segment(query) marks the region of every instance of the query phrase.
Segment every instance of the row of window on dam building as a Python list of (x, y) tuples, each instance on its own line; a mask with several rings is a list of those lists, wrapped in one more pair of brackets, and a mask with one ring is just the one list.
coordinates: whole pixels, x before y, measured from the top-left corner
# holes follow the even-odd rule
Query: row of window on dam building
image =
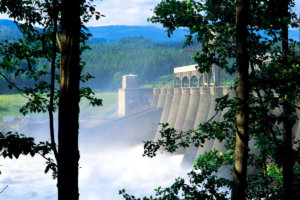
[[(118, 107), (119, 117), (125, 117), (130, 115), (136, 113), (144, 111), (153, 107), (155, 103), (153, 97), (160, 89), (152, 88), (139, 88), (139, 79), (137, 75), (130, 74), (123, 76), (122, 81), (122, 88), (119, 89), (118, 94)], [(220, 76), (222, 72), (218, 66), (213, 66), (209, 72), (203, 74), (199, 73), (196, 68), (197, 64), (193, 65), (178, 67), (174, 68), (174, 82), (173, 84), (174, 88), (178, 88), (199, 87), (211, 87), (220, 85)], [(161, 92), (165, 92), (162, 89)]]

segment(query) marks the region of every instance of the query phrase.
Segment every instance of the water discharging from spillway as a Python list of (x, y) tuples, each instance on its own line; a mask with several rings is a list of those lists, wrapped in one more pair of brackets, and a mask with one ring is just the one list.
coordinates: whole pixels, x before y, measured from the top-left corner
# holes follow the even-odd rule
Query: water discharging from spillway
[[(143, 157), (143, 143), (138, 141), (135, 145), (125, 143), (121, 136), (119, 140), (111, 138), (107, 135), (101, 135), (101, 130), (92, 133), (85, 129), (80, 134), (80, 150), (81, 154), (80, 163), (80, 199), (95, 200), (113, 200), (124, 199), (118, 194), (118, 190), (125, 188), (128, 193), (141, 197), (144, 195), (154, 194), (154, 189), (160, 186), (169, 186), (179, 176), (185, 174), (180, 167), (180, 163), (182, 159), (182, 155), (159, 154), (156, 158), (152, 158)], [(56, 199), (56, 181), (52, 180), (51, 173), (44, 175), (45, 164), (45, 160), (38, 156), (33, 158), (29, 156), (22, 156), (18, 159), (11, 160), (1, 158), (0, 165), (0, 169), (2, 173), (0, 176), (0, 189), (8, 186), (0, 196), (0, 199), (18, 200), (22, 199), (31, 200), (51, 200)], [(30, 136), (38, 136), (39, 140), (48, 139), (48, 124), (46, 122), (33, 126), (36, 128), (30, 127)]]

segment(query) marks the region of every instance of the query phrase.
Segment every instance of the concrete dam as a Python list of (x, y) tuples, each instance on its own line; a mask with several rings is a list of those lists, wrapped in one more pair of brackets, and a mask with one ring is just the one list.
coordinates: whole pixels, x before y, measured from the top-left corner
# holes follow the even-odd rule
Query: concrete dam
[[(185, 131), (197, 129), (200, 123), (204, 123), (214, 116), (212, 120), (218, 122), (222, 120), (223, 116), (227, 111), (226, 109), (221, 112), (216, 113), (215, 109), (216, 103), (215, 99), (228, 94), (230, 98), (236, 95), (234, 90), (226, 86), (218, 86), (218, 70), (212, 70), (212, 80), (207, 79), (206, 74), (201, 74), (196, 70), (194, 65), (190, 66), (174, 68), (174, 85), (178, 84), (180, 87), (168, 88), (156, 88), (146, 89), (138, 88), (138, 77), (135, 75), (128, 75), (123, 77), (122, 88), (119, 89), (119, 119), (115, 121), (102, 125), (102, 130), (109, 136), (122, 132), (128, 143), (133, 143), (151, 140), (157, 141), (160, 137), (160, 133), (161, 127), (158, 123), (168, 123), (170, 128), (175, 128), (176, 131)], [(226, 151), (225, 147), (217, 140), (210, 140), (205, 142), (205, 146), (197, 148), (193, 146), (178, 152), (184, 154), (182, 164), (191, 167), (200, 154), (210, 150), (215, 149), (222, 152)], [(298, 121), (294, 128), (294, 133), (295, 139), (300, 139), (300, 126)], [(116, 140), (120, 137), (116, 135)]]

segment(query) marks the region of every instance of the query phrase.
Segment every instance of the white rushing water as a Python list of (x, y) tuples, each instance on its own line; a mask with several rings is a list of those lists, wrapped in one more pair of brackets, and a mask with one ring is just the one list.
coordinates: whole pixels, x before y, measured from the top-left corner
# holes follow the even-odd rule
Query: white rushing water
[[(154, 189), (160, 186), (168, 186), (179, 176), (185, 172), (179, 167), (183, 155), (159, 155), (155, 158), (142, 157), (143, 149), (143, 145), (141, 142), (135, 145), (121, 145), (123, 140), (112, 142), (106, 136), (101, 137), (101, 130), (89, 138), (88, 133), (81, 133), (80, 146), (81, 157), (80, 160), (80, 173), (79, 177), (80, 193), (80, 199), (85, 200), (114, 200), (123, 199), (118, 193), (119, 190), (125, 188), (128, 193), (141, 197), (145, 195), (154, 194)], [(22, 156), (18, 159), (0, 159), (0, 169), (2, 173), (0, 176), (0, 189), (8, 186), (0, 195), (0, 199), (11, 200), (18, 200), (22, 199), (31, 200), (50, 200), (57, 199), (56, 180), (52, 180), (51, 173), (44, 174), (45, 164), (45, 160), (38, 156), (33, 158), (29, 156)], [(44, 129), (39, 129), (36, 134), (42, 134), (47, 138), (47, 133), (40, 133)]]

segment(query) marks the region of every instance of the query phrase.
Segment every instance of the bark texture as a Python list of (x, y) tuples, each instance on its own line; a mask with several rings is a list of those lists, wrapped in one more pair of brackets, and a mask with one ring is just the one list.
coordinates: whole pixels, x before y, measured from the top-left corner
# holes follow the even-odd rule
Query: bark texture
[(81, 69), (80, 64), (80, 30), (81, 26), (80, 15), (80, 0), (62, 0), (61, 21), (61, 37), (60, 41), (61, 45), (60, 81), (59, 117), (58, 134), (58, 200), (79, 200), (78, 183), (78, 170), (79, 154), (78, 145), (79, 113), (79, 86)]
[[(284, 102), (283, 109), (283, 182), (284, 196), (284, 200), (288, 200), (295, 199), (293, 188), (293, 164), (294, 164), (293, 160), (292, 137), (292, 130), (294, 123), (290, 120), (288, 116), (291, 116), (295, 111), (289, 102)], [(283, 65), (288, 65), (288, 57), (289, 53), (288, 32), (288, 25), (284, 21), (288, 16), (288, 8), (289, 0), (279, 0), (281, 10), (280, 16), (282, 20), (282, 29), (281, 27), (282, 35), (282, 49), (283, 61)]]
[(237, 36), (236, 38), (237, 68), (237, 95), (239, 102), (237, 109), (236, 115), (237, 125), (237, 130), (235, 146), (234, 152), (235, 160), (233, 179), (232, 195), (231, 200), (244, 200), (246, 195), (245, 196), (246, 184), (247, 163), (248, 155), (248, 142), (249, 138), (248, 134), (249, 130), (248, 123), (249, 125), (249, 108), (248, 104), (249, 94), (249, 57), (247, 49), (247, 29), (249, 14), (249, 0), (238, 0), (236, 7), (236, 32)]

